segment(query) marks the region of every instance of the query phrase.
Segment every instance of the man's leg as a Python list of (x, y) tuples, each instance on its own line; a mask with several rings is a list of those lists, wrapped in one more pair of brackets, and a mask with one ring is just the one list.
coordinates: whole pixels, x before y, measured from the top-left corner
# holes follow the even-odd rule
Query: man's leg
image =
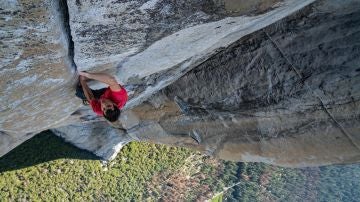
[(77, 97), (83, 100), (86, 100), (86, 98), (82, 88), (81, 84), (79, 83), (76, 88), (76, 94), (75, 92), (76, 97)]
[[(75, 93), (76, 97), (77, 97), (83, 100), (83, 101), (85, 105), (85, 101), (87, 101), (86, 97), (83, 91), (81, 84), (79, 83), (76, 88), (76, 95)], [(91, 90), (93, 94), (96, 99), (99, 99), (102, 94), (104, 93), (107, 88), (101, 88), (103, 89), (92, 90), (91, 88)]]

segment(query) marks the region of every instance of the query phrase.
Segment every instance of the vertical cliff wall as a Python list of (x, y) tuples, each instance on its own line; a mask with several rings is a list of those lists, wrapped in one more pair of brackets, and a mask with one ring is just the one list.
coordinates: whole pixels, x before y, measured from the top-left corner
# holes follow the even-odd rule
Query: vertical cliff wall
[(74, 70), (72, 64), (72, 60), (69, 54), (69, 38), (66, 32), (61, 4), (57, 1), (14, 1), (6, 0), (0, 2), (0, 21), (1, 27), (0, 36), (1, 40), (0, 63), (0, 84), (1, 88), (0, 95), (0, 129), (1, 133), (0, 138), (0, 155), (2, 155), (38, 132), (49, 128), (59, 122), (78, 108), (80, 103), (73, 100), (72, 89), (71, 83), (74, 79)]

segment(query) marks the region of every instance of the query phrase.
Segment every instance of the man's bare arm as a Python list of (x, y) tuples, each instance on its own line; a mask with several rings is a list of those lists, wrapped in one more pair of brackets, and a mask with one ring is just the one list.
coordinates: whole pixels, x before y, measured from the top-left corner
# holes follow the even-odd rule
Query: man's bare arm
[(80, 72), (78, 73), (82, 76), (84, 76), (90, 79), (96, 80), (109, 85), (112, 91), (117, 91), (121, 90), (121, 88), (117, 81), (115, 77), (111, 75), (103, 73), (92, 73), (84, 72)]
[(90, 104), (90, 101), (95, 99), (95, 98), (91, 90), (88, 86), (86, 82), (86, 78), (80, 75), (79, 80), (80, 78), (80, 81), (84, 94)]

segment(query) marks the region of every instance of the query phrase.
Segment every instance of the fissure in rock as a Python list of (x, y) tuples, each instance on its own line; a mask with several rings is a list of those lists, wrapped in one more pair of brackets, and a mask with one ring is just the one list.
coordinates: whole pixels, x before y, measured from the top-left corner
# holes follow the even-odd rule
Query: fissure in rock
[(59, 6), (61, 14), (63, 25), (62, 25), (65, 31), (66, 37), (67, 37), (69, 46), (68, 47), (68, 55), (71, 60), (72, 64), (72, 68), (73, 66), (77, 71), (77, 67), (74, 61), (74, 43), (72, 38), (70, 25), (69, 20), (70, 19), (69, 16), (68, 5), (66, 0), (59, 0)]

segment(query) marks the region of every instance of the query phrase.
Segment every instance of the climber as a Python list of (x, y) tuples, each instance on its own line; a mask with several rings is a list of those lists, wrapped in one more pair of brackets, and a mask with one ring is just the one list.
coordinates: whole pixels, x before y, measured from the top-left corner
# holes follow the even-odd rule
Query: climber
[[(115, 77), (104, 73), (97, 73), (79, 72), (79, 84), (76, 90), (76, 96), (83, 100), (83, 103), (86, 105), (90, 104), (94, 112), (100, 116), (104, 116), (108, 120), (111, 122), (115, 122), (120, 115), (120, 111), (124, 106), (128, 98), (126, 90), (117, 82)], [(91, 79), (96, 80), (109, 85), (109, 87), (96, 90), (90, 89), (87, 83), (87, 79)]]

